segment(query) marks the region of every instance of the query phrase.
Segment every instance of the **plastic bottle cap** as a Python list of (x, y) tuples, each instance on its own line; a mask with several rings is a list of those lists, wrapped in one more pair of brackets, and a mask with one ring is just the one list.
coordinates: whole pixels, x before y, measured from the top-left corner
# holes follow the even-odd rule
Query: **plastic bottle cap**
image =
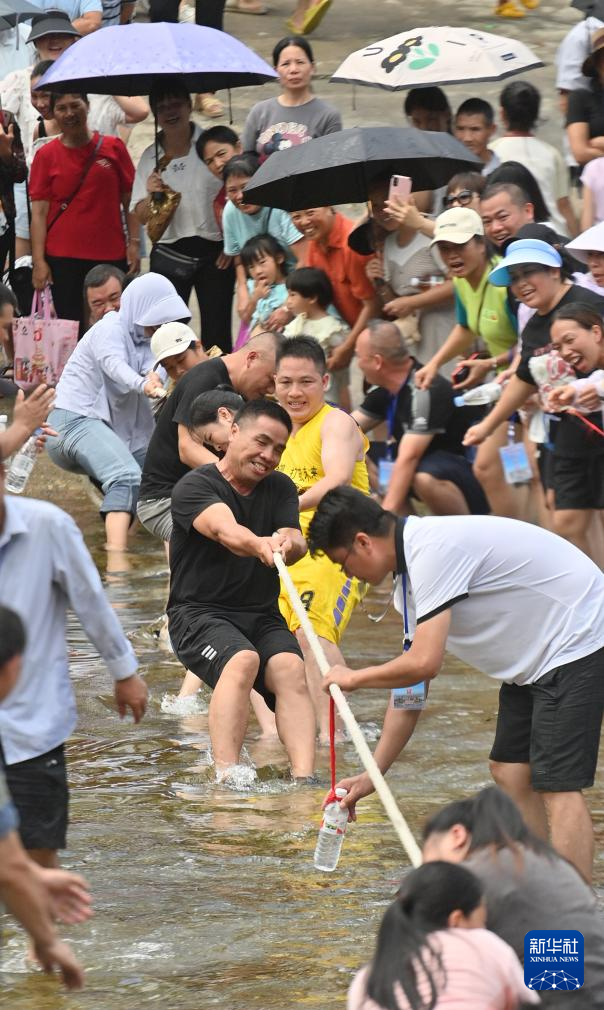
[(343, 788), (336, 788), (335, 793), (337, 798), (339, 799), (343, 799), (347, 794), (347, 789)]
[(455, 396), (454, 399), (454, 404), (456, 407), (460, 407), (465, 406), (465, 402), (464, 397), (463, 395), (459, 396)]

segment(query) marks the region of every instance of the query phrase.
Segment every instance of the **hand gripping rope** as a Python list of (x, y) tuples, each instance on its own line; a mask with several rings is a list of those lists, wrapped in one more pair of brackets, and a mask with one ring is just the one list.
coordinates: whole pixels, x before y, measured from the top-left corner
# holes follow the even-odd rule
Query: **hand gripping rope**
[[(421, 865), (422, 859), (419, 847), (388, 786), (363, 736), (355, 718), (339, 686), (332, 683), (329, 688), (330, 696), (330, 730), (331, 786), (333, 792), (335, 784), (335, 706), (339, 712), (365, 768), (406, 853), (413, 867)], [(330, 666), (288, 570), (280, 553), (276, 552), (274, 556), (274, 562), (322, 675), (324, 677), (329, 673)]]

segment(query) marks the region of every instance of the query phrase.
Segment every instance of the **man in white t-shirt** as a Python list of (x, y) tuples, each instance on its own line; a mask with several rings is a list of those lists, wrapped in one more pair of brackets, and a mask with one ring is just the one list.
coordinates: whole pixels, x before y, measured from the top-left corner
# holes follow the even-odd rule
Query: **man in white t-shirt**
[[(377, 585), (392, 571), (406, 583), (411, 648), (387, 663), (353, 671), (344, 667), (333, 667), (324, 684), (337, 683), (345, 692), (362, 688), (405, 688), (434, 679), (441, 668), (446, 650), (501, 683), (495, 741), (490, 755), (492, 775), (517, 803), (530, 827), (545, 838), (549, 821), (553, 845), (590, 880), (593, 860), (593, 828), (582, 790), (593, 785), (604, 705), (604, 574), (577, 547), (545, 530), (511, 519), (488, 516), (411, 517), (405, 523), (350, 487), (339, 487), (324, 496), (309, 529), (310, 552), (323, 551), (349, 575)], [(394, 707), (391, 701), (375, 756), (382, 771), (387, 770), (410, 739), (420, 711)], [(345, 803), (354, 815), (355, 802), (373, 790), (366, 773), (340, 783), (349, 790)], [(394, 597), (397, 610), (403, 610), (402, 586)]]

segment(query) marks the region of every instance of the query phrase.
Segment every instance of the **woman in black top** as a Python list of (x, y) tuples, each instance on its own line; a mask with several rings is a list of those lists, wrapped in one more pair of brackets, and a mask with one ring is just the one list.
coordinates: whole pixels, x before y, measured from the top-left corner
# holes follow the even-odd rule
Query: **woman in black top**
[(582, 71), (585, 76), (591, 78), (590, 87), (575, 90), (569, 93), (566, 126), (568, 139), (572, 153), (578, 163), (582, 165), (594, 159), (604, 156), (604, 29), (600, 29), (592, 34), (592, 51), (583, 64)]
[[(590, 307), (600, 314), (604, 314), (604, 298), (587, 289), (573, 284), (566, 274), (560, 253), (548, 243), (534, 239), (523, 239), (509, 244), (506, 257), (491, 273), (489, 279), (492, 284), (509, 286), (514, 297), (535, 311), (524, 327), (521, 336), (521, 356), (515, 373), (509, 380), (499, 401), (483, 421), (469, 429), (464, 440), (464, 445), (478, 445), (502, 423), (524, 404), (537, 389), (534, 360), (543, 354), (551, 345), (550, 331), (553, 320), (560, 309), (577, 302)], [(562, 486), (556, 488), (555, 469), (553, 475), (555, 500), (554, 523), (555, 531), (571, 540), (575, 540), (572, 502), (566, 491), (562, 495)], [(575, 432), (565, 426), (563, 444), (556, 446), (554, 455), (576, 456), (583, 454), (583, 433), (579, 429)]]

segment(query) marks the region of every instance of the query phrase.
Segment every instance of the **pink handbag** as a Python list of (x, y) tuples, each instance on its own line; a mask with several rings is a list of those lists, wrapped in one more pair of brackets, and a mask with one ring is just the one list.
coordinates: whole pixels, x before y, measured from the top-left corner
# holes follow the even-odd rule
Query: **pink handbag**
[(53, 386), (58, 382), (67, 361), (77, 343), (79, 327), (78, 321), (57, 319), (50, 289), (46, 287), (42, 292), (35, 290), (30, 316), (17, 318), (13, 324), (14, 362), (14, 382), (25, 390), (30, 390), (43, 383)]

